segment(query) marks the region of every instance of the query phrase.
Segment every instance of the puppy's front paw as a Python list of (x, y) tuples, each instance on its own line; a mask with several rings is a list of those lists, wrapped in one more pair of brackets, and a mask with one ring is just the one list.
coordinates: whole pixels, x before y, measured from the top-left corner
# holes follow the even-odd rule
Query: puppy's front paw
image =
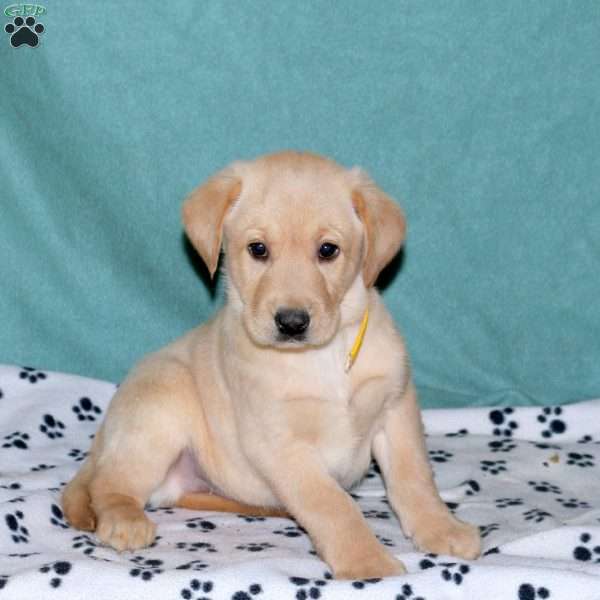
[(478, 527), (463, 522), (450, 515), (444, 516), (428, 520), (424, 520), (421, 526), (413, 535), (414, 542), (421, 550), (437, 554), (450, 555), (469, 560), (477, 559), (481, 552), (481, 541)]
[(155, 539), (156, 525), (148, 519), (142, 510), (127, 506), (117, 506), (103, 512), (99, 519), (96, 534), (100, 541), (112, 547), (117, 551), (134, 550), (149, 546)]
[(402, 562), (387, 553), (381, 555), (373, 556), (368, 556), (361, 560), (353, 560), (351, 564), (346, 564), (334, 569), (333, 568), (335, 579), (357, 580), (387, 577), (401, 575), (406, 573), (406, 568)]

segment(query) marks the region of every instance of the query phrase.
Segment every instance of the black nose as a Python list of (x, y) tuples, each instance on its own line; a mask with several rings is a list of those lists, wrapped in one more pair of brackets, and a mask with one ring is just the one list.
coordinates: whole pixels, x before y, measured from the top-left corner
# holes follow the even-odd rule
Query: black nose
[(280, 333), (286, 336), (299, 336), (305, 332), (309, 325), (310, 321), (310, 317), (307, 311), (299, 309), (292, 309), (284, 308), (277, 311), (274, 318), (275, 322)]

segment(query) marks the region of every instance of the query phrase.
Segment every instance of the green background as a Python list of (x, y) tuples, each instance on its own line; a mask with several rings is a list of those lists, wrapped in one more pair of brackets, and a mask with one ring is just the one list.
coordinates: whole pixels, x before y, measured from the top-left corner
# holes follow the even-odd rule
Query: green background
[(48, 2), (40, 46), (12, 48), (3, 29), (0, 45), (0, 362), (24, 364), (119, 381), (136, 359), (175, 338), (207, 317), (222, 302), (221, 280), (214, 289), (182, 233), (179, 205), (192, 188), (230, 161), (284, 148), (308, 149), (330, 156), (347, 165), (361, 165), (406, 209), (410, 230), (404, 254), (381, 279), (385, 300), (406, 337), (424, 405), (440, 405), (567, 402), (600, 395), (600, 3), (596, 1), (488, 2), (346, 1), (294, 2)]

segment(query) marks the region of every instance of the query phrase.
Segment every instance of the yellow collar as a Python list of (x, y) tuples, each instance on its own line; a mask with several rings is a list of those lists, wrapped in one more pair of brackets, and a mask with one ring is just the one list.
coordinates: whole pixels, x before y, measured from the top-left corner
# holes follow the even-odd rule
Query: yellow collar
[(360, 350), (368, 324), (369, 313), (368, 308), (366, 308), (356, 337), (353, 345), (347, 356), (345, 367), (345, 371), (349, 372), (355, 361)]

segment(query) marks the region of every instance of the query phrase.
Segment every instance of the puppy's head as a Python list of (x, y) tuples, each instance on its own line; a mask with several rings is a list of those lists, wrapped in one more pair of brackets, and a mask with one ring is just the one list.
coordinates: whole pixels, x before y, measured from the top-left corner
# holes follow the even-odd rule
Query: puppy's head
[(330, 160), (309, 153), (283, 152), (248, 162), (235, 163), (214, 176), (190, 195), (183, 207), (183, 220), (189, 238), (201, 255), (212, 276), (216, 270), (223, 239), (229, 283), (229, 303), (240, 313), (241, 321), (253, 341), (260, 345), (281, 347), (316, 346), (327, 343), (333, 336), (343, 320), (341, 307), (349, 291), (372, 286), (379, 273), (397, 252), (404, 238), (405, 222), (401, 210), (359, 169), (346, 170)]

